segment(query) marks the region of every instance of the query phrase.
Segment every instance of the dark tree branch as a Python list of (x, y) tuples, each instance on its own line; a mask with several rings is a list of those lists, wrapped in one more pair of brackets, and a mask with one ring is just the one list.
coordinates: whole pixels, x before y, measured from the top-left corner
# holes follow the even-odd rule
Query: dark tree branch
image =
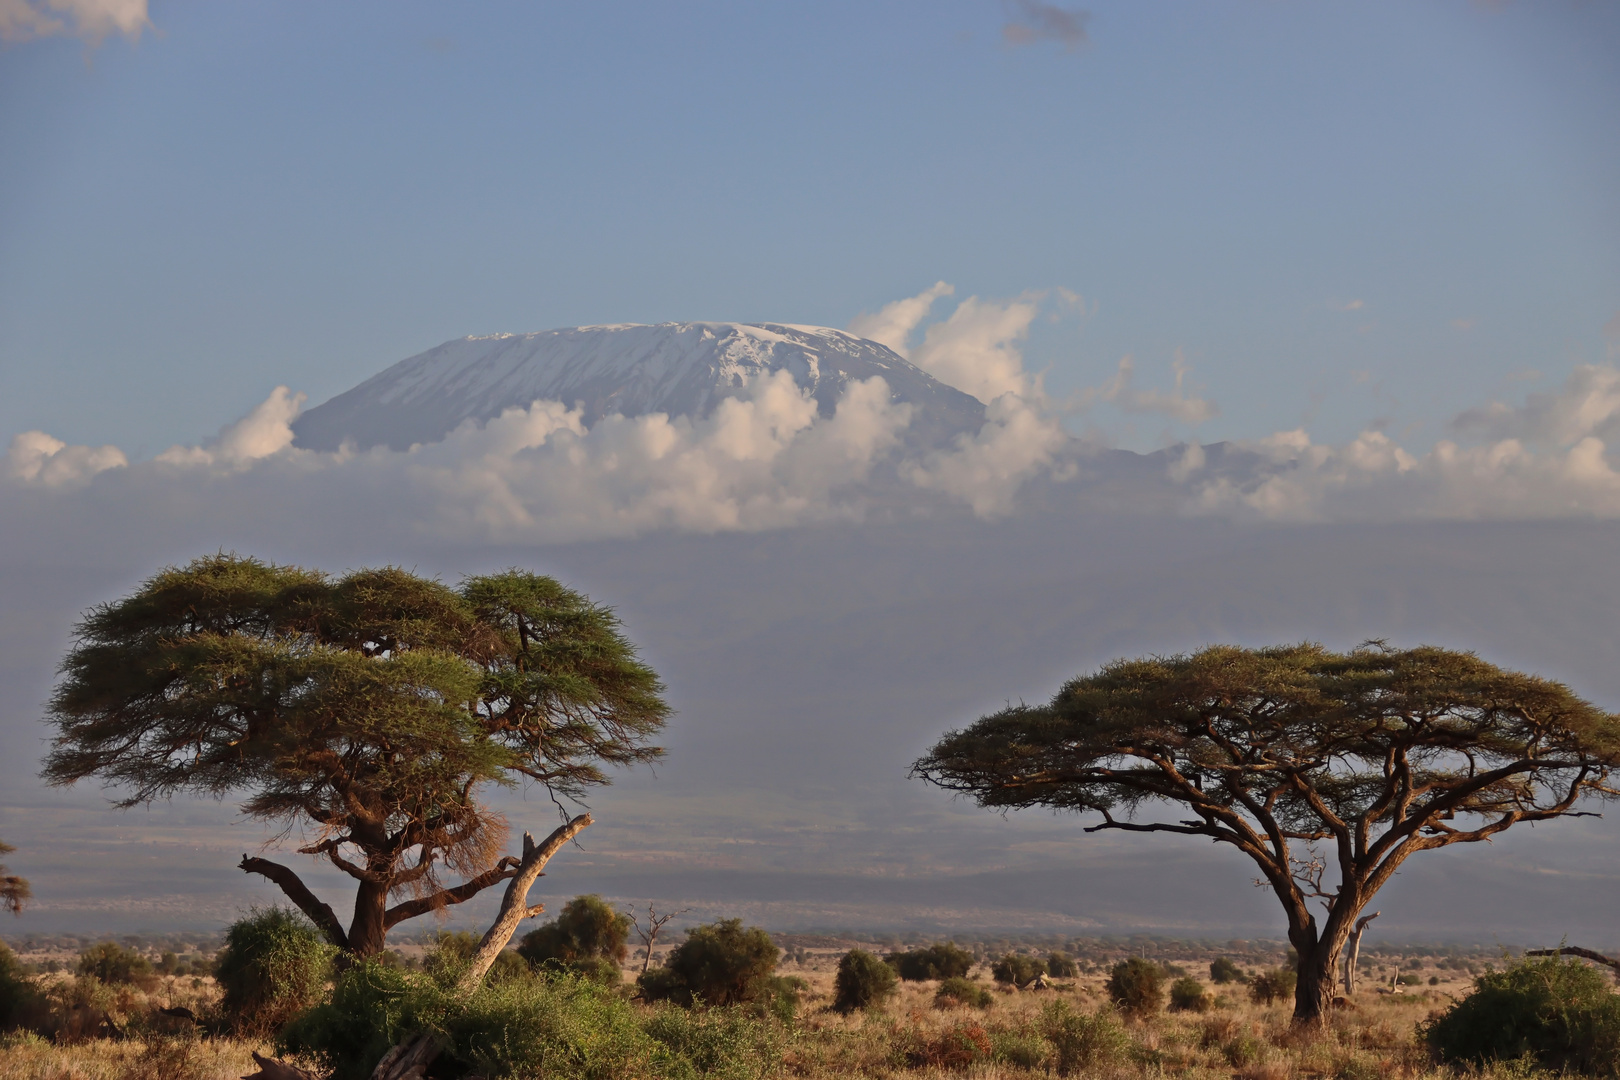
[(282, 892), (324, 932), (333, 945), (344, 950), (348, 950), (348, 937), (329, 905), (317, 899), (293, 870), (280, 864), (261, 858), (251, 858), (244, 854), (238, 867), (245, 872), (259, 874), (278, 885)]
[(442, 890), (431, 895), (402, 902), (387, 910), (384, 917), (384, 926), (388, 929), (403, 921), (468, 900), (486, 888), (513, 877), (518, 873), (519, 860), (509, 856), (502, 858), (495, 866), (458, 886)]

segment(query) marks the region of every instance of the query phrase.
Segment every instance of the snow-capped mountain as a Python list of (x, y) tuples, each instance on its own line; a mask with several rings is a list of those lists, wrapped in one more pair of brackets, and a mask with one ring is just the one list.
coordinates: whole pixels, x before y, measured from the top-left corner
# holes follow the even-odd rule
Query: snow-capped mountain
[(830, 416), (847, 383), (880, 375), (887, 381), (893, 401), (914, 406), (907, 442), (938, 446), (960, 432), (977, 430), (985, 418), (982, 402), (935, 379), (883, 345), (833, 328), (708, 322), (596, 326), (459, 338), (400, 362), (304, 414), (293, 425), (298, 446), (333, 451), (346, 441), (361, 449), (383, 444), (397, 450), (440, 440), (467, 419), (482, 422), (540, 399), (582, 406), (587, 425), (610, 413), (703, 416), (754, 377), (784, 370), (816, 400), (821, 415)]

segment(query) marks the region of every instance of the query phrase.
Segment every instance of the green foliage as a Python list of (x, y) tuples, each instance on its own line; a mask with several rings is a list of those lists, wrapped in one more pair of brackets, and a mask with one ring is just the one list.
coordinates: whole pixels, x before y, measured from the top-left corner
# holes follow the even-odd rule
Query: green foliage
[(780, 988), (768, 983), (780, 952), (764, 929), (742, 927), (741, 919), (728, 919), (690, 929), (684, 941), (671, 952), (664, 968), (648, 972), (639, 982), (643, 996), (649, 1000), (667, 999), (683, 1006), (699, 1001), (710, 1006), (780, 999)]
[(113, 941), (103, 941), (81, 952), (75, 970), (78, 975), (94, 978), (105, 984), (139, 984), (149, 981), (154, 975), (153, 965), (137, 951), (124, 947)]
[(1620, 996), (1610, 989), (1607, 976), (1573, 958), (1550, 957), (1523, 960), (1499, 972), (1489, 972), (1475, 979), (1474, 990), (1429, 1024), (1423, 1034), (1441, 1061), (1482, 1065), (1530, 1057), (1545, 1068), (1603, 1076), (1620, 1074)]
[(292, 911), (276, 907), (255, 911), (230, 925), (214, 971), (222, 989), (220, 1010), (230, 1027), (245, 1034), (261, 1034), (278, 1029), (298, 1013), (317, 1003), (324, 995), (336, 950), (309, 921)]
[(1047, 971), (1046, 963), (1034, 957), (1022, 954), (1008, 953), (994, 963), (991, 970), (993, 978), (998, 982), (1022, 987)]
[(1106, 989), (1110, 999), (1121, 1011), (1135, 1015), (1146, 1015), (1157, 1012), (1163, 1007), (1164, 996), (1162, 985), (1163, 973), (1160, 967), (1140, 957), (1132, 957), (1115, 965), (1111, 970)]
[[(32, 897), (30, 883), (22, 877), (7, 874), (5, 865), (0, 865), (0, 909), (7, 910), (14, 914), (20, 914), (27, 902)], [(0, 855), (10, 854), (16, 850), (13, 846), (0, 841)]]
[(616, 983), (621, 979), (620, 966), (627, 955), (627, 942), (630, 930), (630, 919), (625, 913), (617, 911), (596, 895), (583, 895), (570, 900), (558, 917), (525, 935), (516, 952), (534, 968), (564, 969), (603, 981)]
[(1251, 1000), (1258, 1004), (1267, 1005), (1281, 1001), (1287, 1001), (1293, 998), (1297, 982), (1297, 972), (1293, 969), (1284, 967), (1257, 973), (1250, 978), (1249, 988)]
[(845, 1013), (876, 1007), (896, 991), (897, 976), (893, 968), (875, 955), (862, 949), (851, 949), (841, 958), (835, 975), (833, 1009)]
[(992, 1060), (1019, 1069), (1034, 1071), (1039, 1069), (1048, 1057), (1048, 1044), (1044, 1039), (1030, 1031), (1021, 1028), (1009, 1030), (994, 1030), (990, 1032)]
[(403, 970), (371, 958), (344, 971), (335, 981), (329, 1000), (295, 1017), (277, 1036), (276, 1043), (281, 1052), (307, 1055), (319, 1062), (334, 1080), (367, 1080), (380, 1058), (406, 1034), (425, 1029), (423, 1012), (431, 1013), (431, 991), (431, 980), (412, 981)]
[(12, 1030), (26, 1023), (41, 1001), (38, 990), (24, 972), (21, 964), (12, 951), (4, 942), (0, 942), (0, 1032)]
[(1046, 965), (1048, 974), (1054, 978), (1076, 978), (1079, 973), (1078, 966), (1074, 960), (1062, 952), (1053, 952), (1047, 958)]
[(965, 1006), (983, 1009), (988, 1008), (993, 1004), (994, 996), (988, 988), (966, 977), (956, 976), (941, 981), (934, 1003), (936, 1007)]
[(1226, 957), (1222, 956), (1211, 962), (1209, 969), (1211, 980), (1214, 984), (1222, 985), (1244, 981), (1244, 974), (1233, 961)]
[(284, 1031), (277, 1044), (282, 1052), (308, 1054), (332, 1074), (332, 1080), (365, 1080), (388, 1047), (416, 1033), (432, 1033), (444, 1047), (434, 1075), (478, 1074), (494, 1080), (544, 1075), (549, 1080), (615, 1080), (620, 1077), (684, 1080), (710, 1076), (749, 1080), (773, 1072), (781, 1054), (777, 1026), (739, 1009), (712, 1009), (694, 1013), (665, 1006), (643, 1013), (613, 989), (565, 972), (541, 978), (527, 973), (481, 986), (471, 995), (462, 998), (426, 974), (411, 974), (373, 962), (357, 966), (339, 976), (330, 1001), (305, 1013)]
[(895, 968), (901, 979), (908, 981), (919, 981), (966, 976), (973, 966), (974, 959), (972, 954), (951, 942), (935, 942), (925, 947), (889, 954), (884, 960)]
[(1171, 1011), (1189, 1011), (1202, 1013), (1210, 1010), (1213, 1006), (1213, 1000), (1196, 978), (1185, 976), (1175, 980), (1170, 987), (1169, 998), (1169, 1007)]
[(1102, 1072), (1125, 1061), (1130, 1045), (1129, 1037), (1114, 1016), (1104, 1011), (1089, 1015), (1077, 1011), (1065, 1000), (1056, 1000), (1043, 1007), (1039, 1020), (1041, 1032), (1053, 1047), (1054, 1064), (1058, 1075), (1066, 1076), (1078, 1073)]
[[(394, 906), (389, 924), (436, 909), (439, 869), (492, 885), (504, 828), (481, 801), (488, 787), (527, 778), (568, 796), (608, 781), (603, 768), (656, 760), (663, 751), (649, 744), (669, 715), (656, 674), (638, 659), (613, 613), (546, 577), (515, 570), (467, 579), (458, 590), (395, 568), (355, 571), (341, 577), (222, 553), (162, 571), (129, 598), (94, 608), (80, 624), (48, 711), (57, 730), (42, 775), (56, 785), (95, 776), (124, 791), (124, 807), (186, 791), (218, 796), (242, 791), (246, 815), (286, 826), (309, 825), (323, 832), (321, 850), (336, 858), (359, 851), (358, 863), (386, 878), (386, 889), (361, 892), (370, 908), (356, 911), (356, 925), (376, 926), (389, 894), (404, 887), (416, 895)], [(345, 943), (356, 952), (378, 951), (381, 939)], [(322, 923), (330, 940), (345, 944), (342, 928)]]
[[(434, 946), (424, 959), (424, 967), (438, 982), (447, 987), (454, 985), (473, 957), (481, 941), (481, 937), (465, 931), (438, 932), (434, 940)], [(528, 972), (529, 966), (518, 954), (504, 949), (495, 959), (485, 976), (485, 982), (501, 981)]]

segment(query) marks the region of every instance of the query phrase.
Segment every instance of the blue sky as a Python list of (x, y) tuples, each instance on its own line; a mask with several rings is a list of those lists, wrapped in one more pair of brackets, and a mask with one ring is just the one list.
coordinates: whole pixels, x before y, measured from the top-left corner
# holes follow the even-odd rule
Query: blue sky
[(1561, 380), (1574, 364), (1603, 362), (1620, 293), (1620, 7), (1601, 3), (1087, 3), (1084, 40), (1013, 42), (1035, 7), (991, 1), (787, 4), (302, 4), (158, 0), (137, 42), (115, 33), (95, 48), (70, 35), (9, 42), (0, 52), (0, 436), (37, 428), (72, 442), (115, 442), (136, 459), (216, 431), (285, 383), (318, 402), (397, 360), (460, 334), (615, 321), (772, 320), (835, 325), (942, 280), (985, 298), (1064, 288), (1083, 296), (1033, 329), (1026, 358), (1060, 392), (1100, 383), (1128, 353), (1143, 385), (1169, 386), (1176, 349), (1220, 414), (1195, 429), (1116, 417), (1116, 441), (1142, 449), (1176, 438), (1253, 438), (1306, 423), (1314, 438), (1344, 439), (1371, 421), (1430, 442), (1458, 410)]

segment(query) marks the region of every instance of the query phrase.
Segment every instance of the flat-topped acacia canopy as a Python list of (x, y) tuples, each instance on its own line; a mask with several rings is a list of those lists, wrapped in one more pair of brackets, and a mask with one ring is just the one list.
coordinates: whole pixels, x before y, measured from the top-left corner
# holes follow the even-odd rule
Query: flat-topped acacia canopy
[[(1237, 848), (1253, 859), (1287, 912), (1289, 939), (1300, 954), (1295, 1019), (1313, 1022), (1331, 1004), (1334, 967), (1359, 912), (1410, 854), (1451, 844), (1484, 840), (1520, 822), (1575, 815), (1582, 798), (1616, 796), (1608, 775), (1620, 761), (1620, 719), (1577, 697), (1560, 683), (1497, 668), (1469, 653), (1430, 647), (1399, 650), (1374, 641), (1343, 654), (1310, 644), (1257, 649), (1214, 647), (1189, 655), (1118, 661), (1065, 685), (1048, 705), (1011, 707), (946, 736), (913, 766), (913, 774), (993, 808), (1049, 807), (1101, 816), (1087, 831), (1108, 829), (1204, 836)], [(1169, 821), (1137, 820), (1165, 804), (1179, 804), (1191, 816)], [(1309, 908), (1314, 900), (1325, 909), (1322, 923)]]
[[(162, 571), (127, 598), (93, 609), (81, 623), (48, 712), (57, 729), (42, 775), (56, 785), (96, 776), (122, 793), (118, 805), (132, 806), (177, 793), (245, 794), (244, 813), (310, 833), (302, 852), (324, 856), (359, 883), (353, 919), (347, 931), (289, 867), (244, 855), (242, 869), (269, 877), (341, 947), (360, 957), (382, 950), (388, 929), (402, 921), (462, 901), (513, 875), (515, 859), (500, 857), (506, 829), (481, 801), (487, 786), (529, 779), (564, 797), (609, 781), (604, 767), (655, 761), (663, 751), (650, 743), (670, 714), (657, 676), (637, 655), (611, 611), (544, 576), (517, 570), (468, 578), (456, 589), (396, 568), (359, 570), (340, 576), (223, 553)], [(451, 888), (438, 879), (442, 868), (466, 880)]]

